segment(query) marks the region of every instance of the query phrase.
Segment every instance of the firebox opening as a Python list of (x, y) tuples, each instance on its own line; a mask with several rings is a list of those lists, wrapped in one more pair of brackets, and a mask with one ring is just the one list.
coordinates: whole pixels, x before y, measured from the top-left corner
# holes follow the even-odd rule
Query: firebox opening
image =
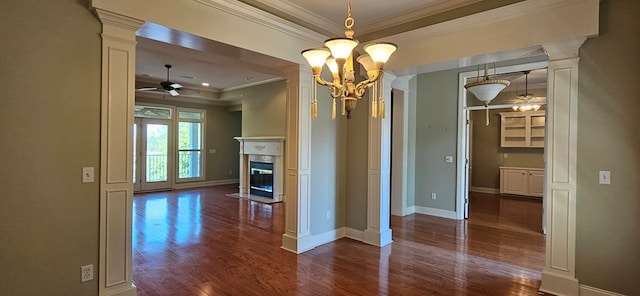
[(258, 162), (250, 161), (250, 194), (257, 195), (270, 198), (273, 198), (273, 163)]

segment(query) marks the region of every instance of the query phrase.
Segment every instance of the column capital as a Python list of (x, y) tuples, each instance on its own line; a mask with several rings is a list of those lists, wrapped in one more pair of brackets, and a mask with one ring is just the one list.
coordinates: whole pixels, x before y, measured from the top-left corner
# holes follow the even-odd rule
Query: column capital
[(579, 49), (586, 40), (586, 37), (580, 37), (578, 38), (574, 38), (551, 43), (543, 44), (542, 46), (545, 53), (549, 58), (550, 61), (567, 59), (579, 57)]
[(103, 30), (102, 35), (107, 36), (114, 37), (125, 40), (131, 40), (132, 36), (135, 42), (135, 34), (130, 33), (137, 31), (144, 23), (144, 21), (122, 15), (108, 11), (96, 8), (95, 13), (103, 25)]

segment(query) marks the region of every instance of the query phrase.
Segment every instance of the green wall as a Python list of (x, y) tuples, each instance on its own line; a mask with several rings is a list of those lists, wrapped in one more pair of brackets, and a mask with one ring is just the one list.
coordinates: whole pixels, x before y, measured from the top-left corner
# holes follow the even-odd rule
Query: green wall
[[(0, 79), (3, 83), (1, 99), (0, 132), (0, 252), (0, 295), (98, 295), (99, 205), (100, 112), (101, 55), (100, 22), (88, 9), (88, 1), (65, 0), (57, 1), (37, 1), (3, 0), (0, 11)], [(80, 265), (94, 264), (94, 281), (80, 283)], [(95, 183), (81, 184), (81, 167), (95, 167)]]
[[(640, 62), (640, 23), (638, 19), (640, 12), (640, 2), (628, 0), (602, 0), (600, 6), (600, 37), (587, 40), (580, 52), (579, 92), (578, 115), (577, 194), (576, 275), (582, 284), (628, 295), (640, 295), (638, 276), (640, 272), (640, 156), (640, 116), (636, 115), (640, 107), (637, 84), (637, 73)], [(598, 170), (611, 170), (611, 185), (598, 185)]]
[(365, 97), (357, 103), (356, 109), (352, 111), (350, 119), (346, 119), (346, 132), (347, 136), (346, 153), (347, 157), (346, 164), (346, 184), (347, 184), (345, 201), (346, 227), (358, 230), (365, 230), (367, 227), (367, 202), (368, 180), (368, 125), (369, 115), (368, 111), (369, 91)]
[[(318, 116), (311, 121), (312, 130), (311, 137), (311, 192), (310, 205), (311, 235), (323, 234), (344, 227), (345, 220), (344, 213), (344, 199), (345, 183), (344, 178), (345, 174), (344, 169), (345, 146), (346, 142), (344, 129), (346, 125), (346, 119), (340, 115), (335, 119), (331, 119), (331, 97), (327, 88), (319, 88), (317, 97), (318, 103)], [(329, 217), (327, 220), (327, 212), (329, 212)]]
[(286, 80), (278, 81), (226, 92), (222, 94), (221, 98), (242, 98), (242, 137), (269, 136), (285, 136), (286, 128)]
[[(455, 164), (457, 133), (458, 73), (465, 71), (457, 69), (417, 75), (416, 119), (415, 128), (416, 137), (415, 144), (415, 206), (425, 207), (451, 211), (455, 211), (455, 199), (456, 171)], [(446, 163), (444, 158), (448, 155), (454, 156), (454, 163)], [(435, 200), (431, 199), (432, 191), (438, 196)]]
[[(239, 142), (233, 138), (241, 136), (242, 117), (242, 112), (232, 111), (228, 111), (228, 106), (220, 106), (170, 101), (158, 99), (136, 98), (136, 104), (142, 104), (147, 103), (206, 110), (206, 124), (205, 149), (204, 149), (206, 165), (206, 181), (211, 181), (233, 179), (239, 178), (238, 170), (239, 168)], [(216, 154), (208, 153), (209, 149), (216, 149)]]

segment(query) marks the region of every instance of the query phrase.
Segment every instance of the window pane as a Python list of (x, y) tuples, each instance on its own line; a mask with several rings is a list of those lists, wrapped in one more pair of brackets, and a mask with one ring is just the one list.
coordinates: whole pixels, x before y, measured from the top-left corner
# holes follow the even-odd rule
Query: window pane
[(179, 151), (179, 178), (196, 178), (200, 177), (200, 158), (201, 154), (200, 151)]
[(171, 119), (171, 111), (173, 111), (169, 108), (158, 107), (148, 106), (142, 106), (136, 105), (135, 108), (135, 117), (149, 118), (164, 119)]
[(195, 122), (179, 122), (179, 131), (178, 150), (201, 150), (201, 123)]
[(179, 111), (179, 119), (202, 119), (202, 112), (195, 112), (183, 111)]
[(168, 180), (168, 126), (161, 124), (147, 124), (146, 150), (147, 157), (146, 168), (147, 173), (146, 180), (148, 182), (159, 182)]

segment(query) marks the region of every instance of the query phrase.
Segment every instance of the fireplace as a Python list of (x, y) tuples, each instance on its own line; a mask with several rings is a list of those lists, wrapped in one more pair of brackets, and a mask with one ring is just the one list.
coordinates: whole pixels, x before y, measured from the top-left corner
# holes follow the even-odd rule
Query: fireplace
[(249, 183), (250, 187), (249, 193), (255, 195), (261, 196), (269, 198), (273, 198), (273, 163), (250, 161), (250, 179)]
[(274, 202), (279, 202), (284, 200), (284, 163), (283, 159), (284, 143), (284, 137), (235, 137), (240, 142), (239, 197), (262, 199), (267, 198)]

